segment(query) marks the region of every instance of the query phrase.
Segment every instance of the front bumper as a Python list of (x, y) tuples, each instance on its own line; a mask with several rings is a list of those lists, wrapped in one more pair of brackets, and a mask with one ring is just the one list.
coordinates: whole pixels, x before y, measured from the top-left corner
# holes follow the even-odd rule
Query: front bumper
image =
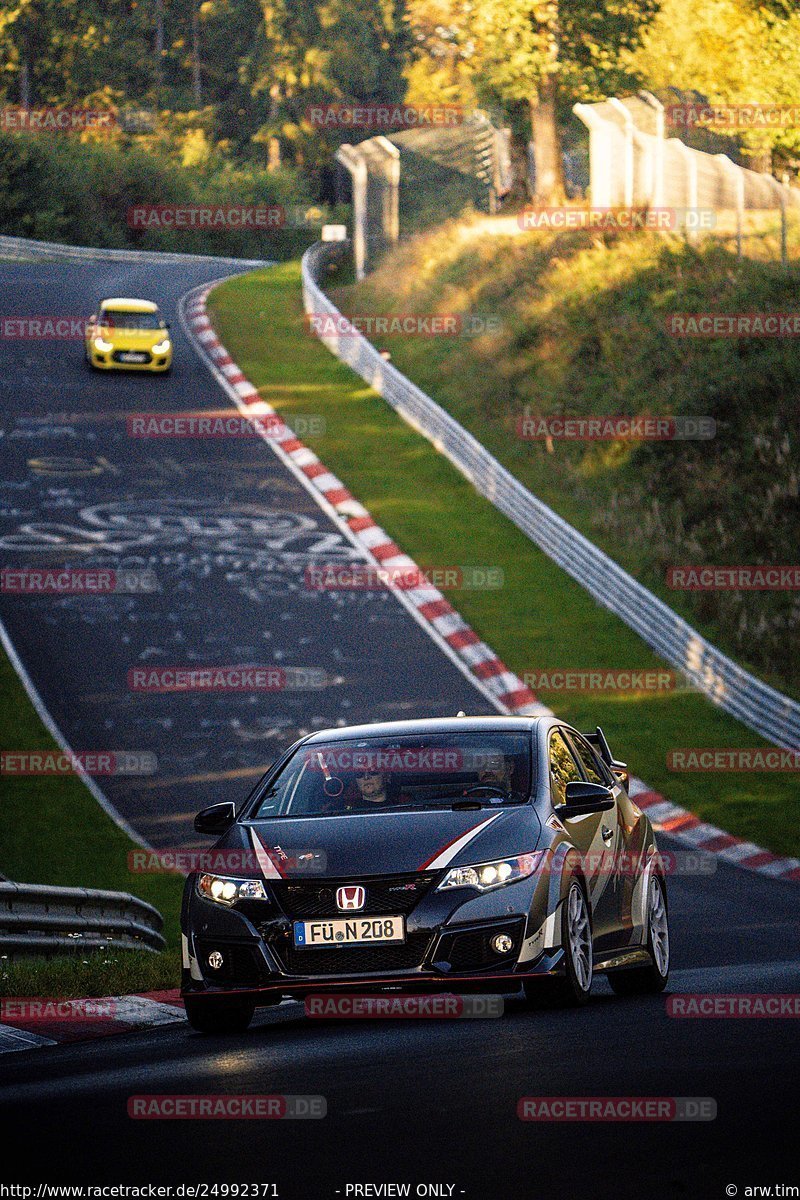
[[(460, 897), (430, 890), (406, 916), (406, 942), (394, 945), (294, 948), (291, 916), (276, 903), (245, 904), (232, 910), (198, 896), (191, 876), (186, 887), (183, 920), (183, 994), (249, 993), (257, 1003), (271, 1003), (281, 995), (301, 996), (313, 992), (372, 989), (461, 992), (517, 990), (526, 977), (558, 973), (562, 953), (544, 950), (520, 966), (518, 959), (524, 942), (537, 922), (537, 881), (531, 878), (480, 896)], [(490, 938), (501, 932), (509, 935), (513, 946), (507, 954), (493, 951)], [(220, 966), (209, 965), (214, 952), (221, 956)]]
[(154, 356), (147, 352), (149, 356), (148, 361), (139, 363), (120, 361), (118, 357), (120, 351), (116, 348), (108, 353), (102, 353), (92, 345), (86, 348), (87, 358), (93, 367), (100, 370), (113, 371), (134, 371), (154, 373), (163, 373), (168, 371), (172, 364), (172, 350), (158, 356)]

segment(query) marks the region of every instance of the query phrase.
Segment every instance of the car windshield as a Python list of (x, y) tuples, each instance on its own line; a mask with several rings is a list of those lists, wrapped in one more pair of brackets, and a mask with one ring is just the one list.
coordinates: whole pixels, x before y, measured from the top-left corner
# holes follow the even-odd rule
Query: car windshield
[(385, 811), (419, 810), (433, 808), (499, 806), (526, 802), (531, 791), (531, 758), (529, 733), (473, 733), (345, 740), (302, 745), (262, 795), (253, 817), (259, 819), (278, 817), (317, 817)]
[(111, 310), (104, 310), (101, 314), (100, 323), (105, 326), (121, 330), (142, 331), (158, 330), (163, 328), (163, 323), (158, 313), (136, 313)]

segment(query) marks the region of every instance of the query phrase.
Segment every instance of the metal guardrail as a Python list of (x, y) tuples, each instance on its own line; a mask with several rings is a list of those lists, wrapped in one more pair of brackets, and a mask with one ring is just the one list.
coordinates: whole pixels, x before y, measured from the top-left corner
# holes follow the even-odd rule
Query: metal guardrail
[(34, 258), (57, 259), (83, 259), (100, 261), (184, 263), (188, 262), (207, 263), (218, 263), (245, 268), (258, 268), (272, 264), (268, 260), (246, 259), (209, 255), (187, 254), (172, 252), (93, 248), (38, 241), (19, 237), (0, 235), (0, 258), (24, 261)]
[[(600, 604), (619, 617), (710, 701), (777, 746), (800, 749), (800, 705), (750, 674), (711, 644), (674, 611), (522, 485), (480, 443), (434, 401), (382, 357), (378, 350), (350, 326), (345, 335), (317, 333), (330, 351), (375, 389), (405, 420), (432, 442), (483, 495)], [(306, 313), (332, 315), (345, 320), (318, 284), (327, 264), (349, 247), (348, 242), (314, 244), (302, 258), (302, 286)]]
[(0, 886), (0, 955), (45, 955), (82, 953), (88, 950), (109, 948), (160, 951), (167, 945), (161, 933), (163, 918), (155, 908), (130, 894), (112, 891), (2, 882)]

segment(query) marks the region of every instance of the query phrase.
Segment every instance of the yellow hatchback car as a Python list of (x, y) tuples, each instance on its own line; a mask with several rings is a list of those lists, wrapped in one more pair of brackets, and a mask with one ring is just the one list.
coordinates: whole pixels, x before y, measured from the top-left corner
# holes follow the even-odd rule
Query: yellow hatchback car
[(92, 367), (105, 370), (115, 369), (138, 370), (161, 373), (169, 371), (172, 364), (172, 344), (168, 324), (162, 318), (156, 304), (150, 301), (126, 298), (110, 298), (101, 301), (98, 312), (90, 317), (86, 330), (85, 351), (87, 361)]

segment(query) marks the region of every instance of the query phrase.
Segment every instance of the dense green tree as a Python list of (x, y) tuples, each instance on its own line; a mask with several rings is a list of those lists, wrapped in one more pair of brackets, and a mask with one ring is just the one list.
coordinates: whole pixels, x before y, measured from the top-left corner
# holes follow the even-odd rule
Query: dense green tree
[[(631, 66), (646, 77), (650, 86), (656, 90), (670, 88), (694, 93), (717, 105), (775, 105), (797, 110), (800, 91), (800, 11), (792, 0), (662, 0), (662, 11), (644, 35), (641, 46), (631, 55)], [(790, 154), (800, 151), (800, 130), (796, 121), (792, 126), (729, 131), (753, 151), (780, 149)], [(715, 131), (725, 133), (724, 126)]]
[(477, 0), (468, 7), (467, 29), (474, 42), (473, 61), (482, 86), (492, 88), (504, 102), (528, 104), (536, 164), (536, 196), (543, 201), (558, 200), (563, 194), (558, 114), (560, 102), (598, 98), (630, 88), (632, 80), (625, 56), (635, 47), (645, 27), (658, 10), (660, 0)]

